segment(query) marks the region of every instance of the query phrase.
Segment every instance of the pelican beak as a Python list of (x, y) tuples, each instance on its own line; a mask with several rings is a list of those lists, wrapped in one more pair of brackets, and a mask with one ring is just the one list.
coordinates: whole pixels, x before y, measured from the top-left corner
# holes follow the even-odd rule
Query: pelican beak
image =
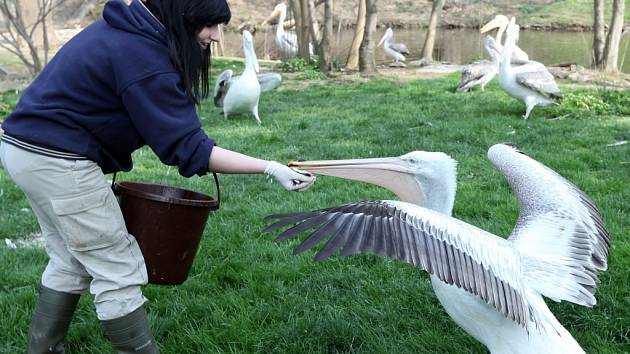
[(280, 10), (276, 9), (275, 8), (271, 14), (270, 14), (268, 18), (264, 20), (261, 24), (263, 26), (270, 24), (273, 19), (280, 16)]
[(385, 40), (387, 36), (387, 31), (380, 40), (378, 44), (377, 43), (377, 47), (382, 45), (382, 44)]
[(406, 163), (398, 157), (389, 157), (387, 158), (378, 158), (335, 160), (299, 161), (289, 161), (288, 166), (311, 172), (317, 174), (336, 177), (351, 180), (365, 182), (383, 187), (397, 195), (400, 200), (411, 202), (416, 202), (423, 199), (423, 195), (418, 183), (415, 179), (415, 175), (414, 171), (410, 169)]
[(482, 33), (482, 34), (492, 30), (496, 28), (500, 28), (502, 24), (500, 20), (495, 18), (489, 22), (480, 29), (480, 33)]

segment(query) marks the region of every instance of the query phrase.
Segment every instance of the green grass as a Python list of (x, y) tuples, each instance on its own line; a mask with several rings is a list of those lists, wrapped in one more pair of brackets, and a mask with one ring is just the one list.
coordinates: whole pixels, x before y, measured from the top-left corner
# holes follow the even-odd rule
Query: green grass
[[(630, 308), (630, 145), (606, 147), (617, 140), (630, 140), (630, 93), (598, 90), (563, 90), (568, 100), (558, 107), (535, 108), (529, 120), (522, 120), (523, 105), (504, 94), (494, 82), (483, 93), (455, 94), (457, 74), (441, 79), (401, 83), (376, 80), (368, 82), (327, 81), (307, 86), (302, 82), (286, 80), (279, 90), (263, 94), (260, 105), (261, 127), (248, 115), (225, 119), (209, 102), (199, 109), (204, 128), (221, 146), (272, 160), (397, 156), (413, 150), (444, 151), (458, 160), (458, 192), (453, 215), (499, 235), (509, 235), (519, 211), (516, 201), (503, 177), (485, 157), (488, 147), (499, 142), (513, 141), (527, 154), (551, 167), (587, 192), (599, 207), (613, 239), (608, 271), (601, 273), (596, 307), (587, 308), (567, 303), (549, 303), (552, 311), (588, 353), (618, 353), (630, 351), (629, 334)], [(367, 185), (322, 176), (306, 193), (288, 193), (261, 175), (221, 175), (222, 206), (211, 215), (188, 281), (177, 287), (148, 285), (144, 289), (153, 330), (164, 353), (479, 353), (485, 349), (455, 325), (438, 304), (425, 273), (405, 264), (376, 256), (334, 257), (318, 264), (312, 261), (313, 251), (299, 257), (290, 254), (297, 241), (273, 243), (274, 235), (262, 233), (266, 223), (261, 219), (268, 214), (316, 209), (358, 200), (394, 198), (389, 192)], [(38, 280), (47, 260), (43, 249), (10, 250), (0, 244), (0, 353), (14, 353), (23, 351)], [(0, 175), (0, 238), (17, 239), (37, 231), (37, 224), (22, 194), (2, 171)], [(149, 149), (141, 149), (134, 156), (134, 171), (118, 175), (117, 179), (165, 183), (215, 194), (211, 177), (180, 178), (175, 168), (163, 166)], [(69, 353), (107, 353), (111, 351), (95, 317), (91, 296), (83, 297), (66, 342)], [(240, 72), (241, 64), (215, 62), (214, 73), (228, 64)], [(15, 102), (14, 93), (2, 96), (4, 102)]]
[[(519, 9), (521, 19), (519, 21), (524, 24), (544, 26), (567, 25), (586, 25), (591, 26), (593, 21), (593, 1), (587, 0), (558, 0), (554, 1), (542, 1), (538, 4), (525, 4), (520, 6)], [(605, 2), (605, 21), (609, 24), (611, 19), (612, 9), (612, 2)], [(624, 18), (626, 22), (630, 19), (630, 13), (627, 9), (630, 7), (630, 0), (625, 0), (625, 10)]]

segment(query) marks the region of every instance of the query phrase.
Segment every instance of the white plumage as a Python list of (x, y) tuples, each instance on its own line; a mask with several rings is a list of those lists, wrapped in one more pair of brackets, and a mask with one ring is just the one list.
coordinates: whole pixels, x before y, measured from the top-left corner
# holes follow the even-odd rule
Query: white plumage
[(529, 61), (525, 64), (518, 66), (512, 66), (510, 59), (514, 48), (519, 29), (513, 17), (507, 27), (506, 36), (506, 43), (502, 53), (499, 68), (499, 82), (504, 91), (514, 98), (523, 101), (526, 106), (526, 111), (523, 117), (527, 119), (531, 111), (536, 105), (545, 106), (549, 105), (562, 98), (562, 95), (557, 85), (553, 76), (542, 63), (534, 61)]
[[(494, 29), (497, 28), (497, 32), (495, 38), (499, 52), (500, 54), (503, 49), (502, 36), (508, 26), (509, 20), (506, 16), (502, 15), (497, 15), (494, 19), (489, 22), (480, 29), (480, 33), (485, 33)], [(514, 49), (510, 57), (511, 63), (516, 64), (523, 64), (528, 62), (529, 60), (528, 54), (515, 44)], [(515, 42), (519, 41), (517, 37)]]
[(247, 113), (251, 111), (259, 125), (261, 122), (258, 113), (258, 108), (260, 93), (266, 91), (273, 89), (280, 85), (282, 79), (280, 75), (275, 73), (271, 73), (256, 75), (259, 68), (253, 44), (253, 38), (250, 32), (244, 30), (243, 35), (243, 47), (245, 58), (245, 68), (243, 72), (240, 76), (233, 76), (233, 71), (229, 69), (223, 71), (216, 80), (214, 94), (214, 100), (215, 106), (223, 108), (223, 112), (226, 118), (231, 114)]
[[(287, 5), (283, 2), (275, 6), (270, 18), (279, 17), (276, 29), (276, 34), (275, 41), (283, 59), (289, 59), (297, 56), (299, 48), (297, 34), (284, 31), (284, 24), (287, 14)], [(313, 54), (313, 49), (311, 44), (309, 42), (309, 53), (311, 57)]]
[(484, 90), (486, 84), (490, 82), (496, 75), (498, 71), (500, 51), (497, 47), (495, 39), (487, 35), (484, 41), (484, 48), (486, 52), (490, 57), (492, 61), (485, 60), (467, 65), (462, 68), (462, 73), (459, 84), (457, 88), (457, 92), (466, 92), (479, 85), (482, 91)]
[(383, 36), (377, 45), (379, 47), (382, 43), (385, 53), (393, 58), (394, 62), (405, 61), (405, 55), (409, 55), (409, 52), (405, 44), (401, 43), (392, 43), (393, 33), (392, 27), (388, 28)]
[(610, 240), (600, 214), (589, 197), (575, 186), (552, 170), (509, 146), (500, 144), (489, 148), (488, 157), (505, 177), (518, 198), (521, 211), (516, 226), (507, 240), (450, 216), (454, 203), (456, 180), (456, 162), (444, 153), (414, 152), (395, 158), (291, 162), (292, 166), (316, 173), (377, 184), (395, 193), (403, 201), (381, 201), (359, 202), (311, 212), (270, 216), (278, 221), (267, 228), (268, 232), (295, 223), (276, 240), (294, 237), (307, 230), (315, 230), (294, 251), (300, 253), (327, 239), (325, 246), (317, 253), (315, 260), (321, 260), (339, 251), (343, 255), (374, 253), (407, 262), (430, 273), (435, 294), (446, 311), (460, 327), (488, 347), (492, 354), (584, 353), (579, 345), (553, 315), (544, 302), (543, 296), (559, 301), (564, 300), (589, 307), (596, 303), (594, 295), (598, 281), (597, 272), (606, 269)]

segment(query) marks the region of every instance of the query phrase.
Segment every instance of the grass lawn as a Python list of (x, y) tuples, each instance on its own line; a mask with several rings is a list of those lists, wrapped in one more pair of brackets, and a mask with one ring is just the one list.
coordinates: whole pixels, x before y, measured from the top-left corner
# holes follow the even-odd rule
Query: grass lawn
[[(316, 81), (311, 84), (288, 79), (279, 90), (263, 94), (260, 105), (261, 127), (252, 116), (233, 116), (227, 121), (209, 101), (199, 109), (205, 131), (222, 146), (252, 155), (284, 162), (290, 159), (327, 159), (396, 156), (413, 150), (444, 151), (458, 160), (458, 191), (453, 215), (498, 235), (509, 235), (518, 215), (517, 202), (505, 180), (486, 158), (486, 149), (498, 142), (514, 142), (527, 154), (559, 172), (589, 194), (600, 209), (612, 239), (608, 271), (601, 273), (596, 307), (587, 308), (567, 303), (550, 303), (551, 310), (588, 353), (630, 353), (630, 145), (606, 146), (630, 138), (630, 92), (564, 89), (565, 101), (558, 107), (535, 108), (528, 121), (521, 119), (525, 106), (504, 94), (495, 81), (483, 92), (454, 94), (458, 74), (440, 79), (404, 82), (374, 81)], [(220, 177), (222, 197), (221, 209), (211, 215), (189, 278), (183, 285), (174, 287), (150, 285), (144, 288), (152, 327), (163, 353), (480, 353), (486, 349), (451, 322), (433, 294), (427, 274), (408, 265), (376, 256), (334, 257), (318, 264), (312, 261), (313, 252), (292, 257), (292, 249), (298, 241), (273, 243), (275, 235), (262, 233), (266, 225), (262, 218), (268, 214), (308, 210), (359, 200), (395, 198), (390, 193), (376, 187), (322, 176), (306, 193), (289, 193), (260, 175), (224, 175)], [(39, 278), (47, 260), (43, 249), (9, 249), (0, 243), (0, 353), (17, 353), (23, 351)], [(28, 204), (4, 172), (0, 170), (0, 238), (19, 239), (38, 231), (37, 224)], [(211, 176), (184, 179), (175, 168), (162, 165), (150, 150), (145, 147), (134, 154), (135, 167), (131, 173), (118, 174), (118, 179), (163, 183), (215, 194)], [(83, 296), (65, 344), (69, 353), (111, 353), (111, 348), (100, 330), (90, 296)], [(16, 103), (16, 93), (3, 94), (4, 114)], [(235, 66), (240, 73), (241, 64), (215, 61), (214, 75), (224, 66)]]

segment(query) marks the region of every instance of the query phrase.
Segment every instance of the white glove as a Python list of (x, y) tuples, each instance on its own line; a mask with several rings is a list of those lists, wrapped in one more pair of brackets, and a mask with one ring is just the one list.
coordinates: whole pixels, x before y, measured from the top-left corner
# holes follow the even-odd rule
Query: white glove
[(275, 161), (270, 161), (265, 169), (264, 173), (271, 176), (288, 191), (306, 191), (315, 181), (315, 176), (305, 171), (290, 168)]

